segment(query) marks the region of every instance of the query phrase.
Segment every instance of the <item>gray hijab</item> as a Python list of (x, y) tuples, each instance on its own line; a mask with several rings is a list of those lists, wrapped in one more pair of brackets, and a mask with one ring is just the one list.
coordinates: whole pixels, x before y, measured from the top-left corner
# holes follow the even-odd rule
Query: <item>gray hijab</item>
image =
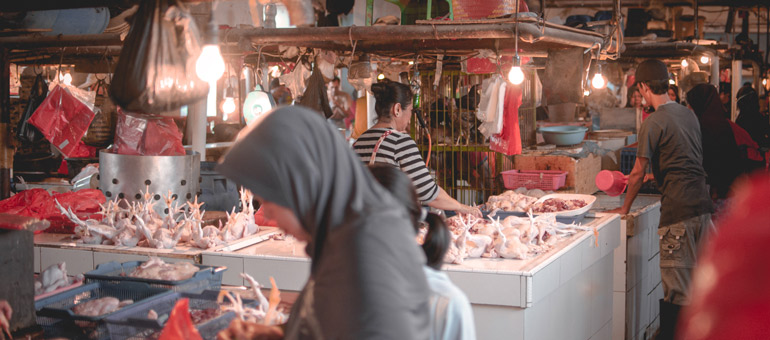
[(312, 260), (311, 278), (293, 307), (286, 330), (286, 339), (427, 339), (429, 335), (428, 286), (422, 269), (425, 259), (414, 239), (414, 234), (405, 207), (378, 185), (336, 130), (315, 112), (296, 106), (279, 108), (265, 115), (244, 130), (217, 167), (217, 171), (247, 188), (261, 198), (292, 210), (311, 237), (307, 251)]

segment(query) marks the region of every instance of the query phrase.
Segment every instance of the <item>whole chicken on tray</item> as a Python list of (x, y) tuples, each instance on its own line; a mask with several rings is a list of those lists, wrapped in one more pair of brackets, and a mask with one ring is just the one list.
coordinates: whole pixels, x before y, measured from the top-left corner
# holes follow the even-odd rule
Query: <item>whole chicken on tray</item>
[(101, 244), (132, 247), (139, 246), (162, 249), (172, 249), (181, 243), (204, 250), (256, 234), (259, 230), (254, 217), (253, 195), (247, 190), (241, 188), (240, 197), (242, 211), (236, 212), (234, 207), (232, 212), (227, 214), (227, 221), (224, 226), (203, 225), (203, 218), (205, 211), (201, 209), (202, 204), (197, 201), (180, 204), (171, 192), (163, 196), (168, 212), (167, 216), (161, 217), (154, 211), (154, 206), (159, 203), (148, 189), (144, 194), (144, 200), (130, 203), (125, 199), (106, 202), (99, 214), (103, 216), (101, 221), (91, 219), (81, 220), (71, 210), (66, 209), (56, 202), (61, 213), (76, 224), (74, 237), (81, 243), (90, 244)]
[(509, 216), (502, 220), (493, 218), (481, 219), (470, 216), (457, 215), (445, 220), (452, 233), (452, 241), (445, 257), (446, 263), (462, 264), (465, 259), (472, 258), (489, 258), (526, 259), (549, 251), (560, 238), (591, 229), (582, 226), (557, 222), (554, 215), (548, 214), (537, 216), (530, 214), (526, 217)]

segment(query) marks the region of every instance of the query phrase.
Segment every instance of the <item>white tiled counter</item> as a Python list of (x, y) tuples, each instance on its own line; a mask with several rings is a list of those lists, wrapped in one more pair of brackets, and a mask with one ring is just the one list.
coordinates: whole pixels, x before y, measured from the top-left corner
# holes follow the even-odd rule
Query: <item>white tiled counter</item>
[[(495, 259), (468, 259), (461, 265), (446, 265), (444, 269), (455, 284), (467, 294), (472, 303), (478, 339), (610, 339), (612, 302), (612, 252), (620, 243), (620, 217), (615, 214), (599, 214), (598, 218), (585, 220), (584, 226), (597, 227), (598, 239), (590, 232), (581, 232), (556, 244), (554, 249), (533, 259), (525, 260)], [(300, 290), (308, 278), (310, 270), (310, 259), (306, 256), (303, 243), (271, 240), (231, 252), (202, 252), (202, 263), (208, 265), (224, 265), (228, 267), (223, 284), (242, 285), (243, 281), (238, 274), (243, 271), (255, 277), (258, 282), (268, 282), (268, 277), (273, 276), (280, 288), (292, 291)]]
[[(178, 246), (173, 249), (154, 249), (156, 248), (84, 244), (75, 242), (69, 234), (53, 234), (43, 233), (34, 236), (35, 271), (39, 272), (53, 264), (65, 262), (68, 274), (75, 275), (93, 270), (100, 264), (112, 261), (122, 262), (135, 261), (146, 261), (150, 255), (158, 257), (167, 262), (175, 262), (184, 261), (201, 264), (201, 255), (204, 250), (187, 246)], [(278, 230), (274, 228), (262, 228), (258, 234), (233, 242), (220, 248), (225, 249), (243, 247), (253, 243), (262, 241)], [(228, 270), (226, 275), (232, 275), (233, 270)]]
[[(612, 340), (650, 340), (659, 326), (659, 301), (663, 296), (659, 263), (659, 250), (657, 230), (660, 216), (660, 195), (639, 195), (635, 200), (630, 213), (622, 217), (621, 225), (620, 246), (615, 250), (613, 276), (613, 314), (618, 317), (613, 318)], [(598, 194), (597, 201), (593, 208), (595, 212), (616, 208), (622, 205), (625, 195), (614, 197)]]
[(598, 214), (596, 219), (586, 219), (582, 225), (597, 228), (598, 238), (591, 232), (582, 232), (559, 242), (553, 250), (529, 260), (491, 259), (468, 259), (461, 265), (448, 265), (444, 267), (452, 281), (465, 292), (473, 306), (478, 339), (525, 339), (529, 340), (546, 339), (610, 339), (612, 314), (612, 256), (614, 249), (620, 245), (620, 217), (615, 214)]

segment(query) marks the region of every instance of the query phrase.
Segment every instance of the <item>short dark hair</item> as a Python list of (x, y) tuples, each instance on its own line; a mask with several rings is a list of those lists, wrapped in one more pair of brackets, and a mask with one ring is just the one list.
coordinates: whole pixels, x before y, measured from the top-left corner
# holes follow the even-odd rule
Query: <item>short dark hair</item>
[(644, 81), (645, 85), (650, 89), (652, 93), (658, 95), (667, 94), (667, 92), (669, 88), (669, 80), (665, 79), (664, 80), (660, 80)]

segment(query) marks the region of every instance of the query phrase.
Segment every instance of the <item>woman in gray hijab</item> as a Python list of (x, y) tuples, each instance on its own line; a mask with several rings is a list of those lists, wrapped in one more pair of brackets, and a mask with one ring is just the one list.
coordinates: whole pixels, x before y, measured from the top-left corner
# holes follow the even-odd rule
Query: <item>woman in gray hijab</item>
[(318, 114), (305, 108), (293, 106), (279, 108), (265, 115), (244, 130), (217, 167), (217, 171), (252, 191), (265, 211), (266, 217), (277, 220), (279, 228), (309, 242), (306, 250), (312, 261), (310, 278), (293, 306), (286, 328), (286, 339), (428, 339), (429, 323), (428, 299), (430, 293), (422, 268), (425, 258), (415, 242), (410, 218), (404, 207), (376, 182), (335, 129)]

